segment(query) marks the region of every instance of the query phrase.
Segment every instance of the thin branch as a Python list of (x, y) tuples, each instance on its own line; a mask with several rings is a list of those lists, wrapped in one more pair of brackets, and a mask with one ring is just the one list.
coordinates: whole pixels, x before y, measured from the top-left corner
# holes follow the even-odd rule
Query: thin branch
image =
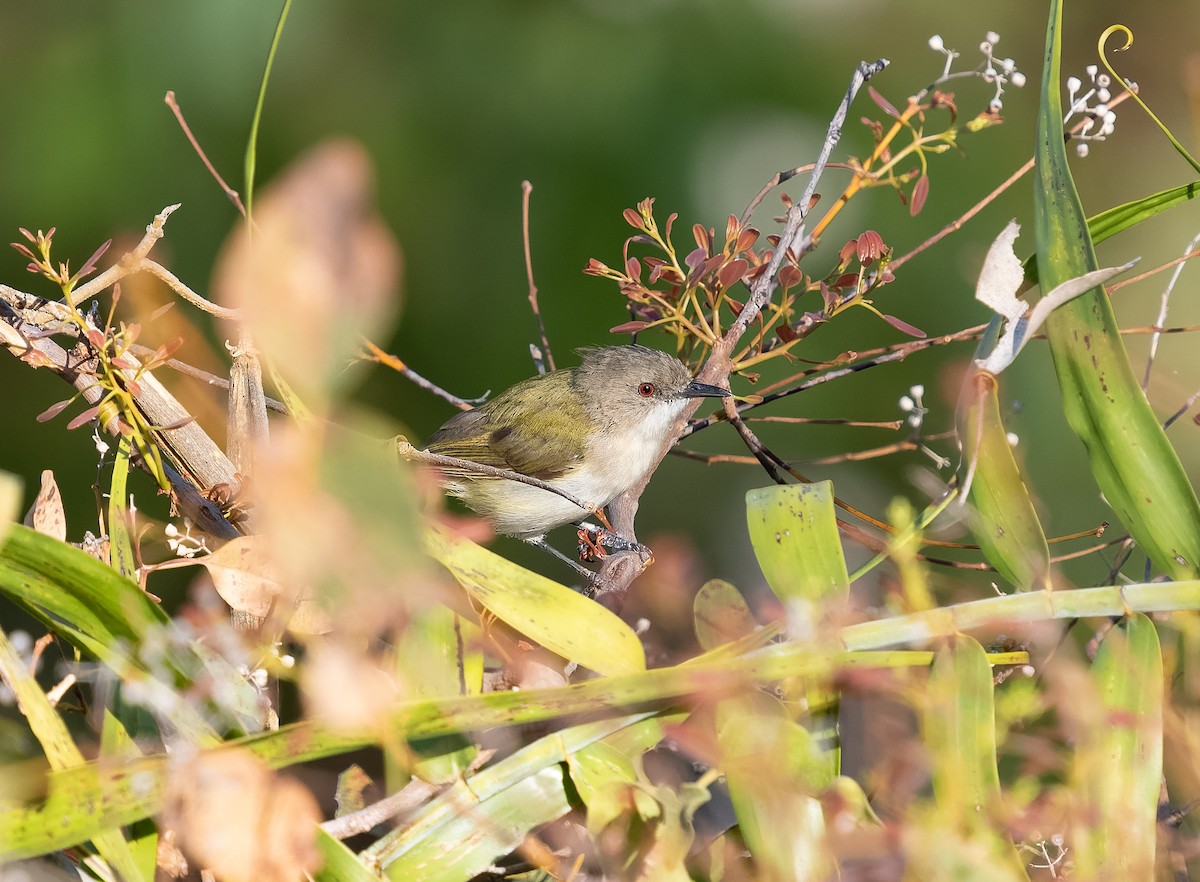
[(194, 291), (163, 266), (152, 260), (145, 258), (140, 263), (138, 269), (144, 270), (155, 276), (164, 282), (184, 299), (201, 310), (210, 314), (219, 319), (234, 321), (241, 321), (242, 315), (240, 310), (220, 306), (208, 300)]
[(469, 410), (487, 400), (488, 394), (472, 399), (463, 399), (443, 389), (414, 371), (398, 356), (387, 353), (371, 341), (364, 337), (363, 342), (368, 354), (364, 355), (363, 359), (389, 367), (403, 375), (417, 386), (443, 399), (461, 410)]
[[(178, 359), (172, 358), (164, 362), (164, 366), (209, 385), (229, 391), (231, 384), (229, 379), (216, 375)], [(135, 343), (130, 346), (130, 351), (141, 357), (149, 357), (155, 355), (156, 349)], [(281, 401), (268, 397), (264, 400), (268, 408), (279, 413), (287, 414), (287, 408)], [(0, 331), (4, 326), (0, 324)]]
[(541, 352), (550, 371), (554, 371), (556, 367), (552, 352), (549, 344), (544, 322), (539, 306), (538, 297), (538, 290), (535, 283), (532, 264), (529, 228), (529, 214), (530, 196), (533, 188), (532, 183), (526, 180), (521, 183), (522, 191), (522, 227), (525, 263), (528, 283), (528, 300), (534, 316), (537, 321), (541, 345)]
[(228, 185), (217, 171), (208, 158), (190, 129), (177, 102), (174, 91), (168, 91), (164, 100), (175, 116), (185, 136), (204, 165), (237, 209), (244, 219), (247, 215), (246, 210), (237, 191)]

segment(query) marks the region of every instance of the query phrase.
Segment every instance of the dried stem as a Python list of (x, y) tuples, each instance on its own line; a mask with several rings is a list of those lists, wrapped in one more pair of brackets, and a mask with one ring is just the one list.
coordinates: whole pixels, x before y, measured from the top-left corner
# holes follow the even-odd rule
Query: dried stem
[(533, 188), (530, 181), (522, 181), (522, 227), (525, 263), (528, 283), (528, 302), (538, 325), (541, 352), (550, 371), (556, 370), (555, 363), (548, 339), (538, 300), (538, 290), (534, 281), (529, 230), (529, 212), (530, 196)]

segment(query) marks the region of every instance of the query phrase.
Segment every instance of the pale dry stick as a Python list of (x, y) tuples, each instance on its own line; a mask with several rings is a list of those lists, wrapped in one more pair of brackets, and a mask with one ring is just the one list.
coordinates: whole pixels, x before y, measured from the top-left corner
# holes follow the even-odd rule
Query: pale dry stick
[[(343, 840), (352, 836), (368, 832), (376, 826), (401, 814), (419, 807), (435, 795), (445, 790), (447, 785), (435, 785), (414, 777), (397, 792), (359, 810), (324, 822), (320, 825), (323, 831), (336, 839)], [(481, 767), (495, 755), (495, 749), (483, 749), (478, 752), (467, 771), (472, 772)]]
[[(541, 344), (541, 352), (550, 371), (556, 370), (555, 363), (548, 339), (538, 300), (538, 290), (535, 283), (532, 264), (529, 228), (529, 213), (530, 197), (533, 187), (530, 181), (526, 180), (521, 183), (522, 193), (522, 226), (525, 262), (528, 284), (528, 300), (534, 316), (537, 321)], [(539, 365), (539, 372), (543, 372), (543, 366)]]
[[(1184, 267), (1184, 263), (1181, 259), (1164, 288), (1161, 298), (1159, 312), (1154, 324), (1159, 327), (1165, 324), (1168, 312), (1170, 298)], [(1153, 363), (1155, 359), (1161, 335), (1156, 332), (1151, 338), (1145, 373), (1142, 383), (1143, 393), (1147, 390)], [(1200, 242), (1200, 235), (1196, 235), (1185, 250), (1185, 258), (1194, 255)]]

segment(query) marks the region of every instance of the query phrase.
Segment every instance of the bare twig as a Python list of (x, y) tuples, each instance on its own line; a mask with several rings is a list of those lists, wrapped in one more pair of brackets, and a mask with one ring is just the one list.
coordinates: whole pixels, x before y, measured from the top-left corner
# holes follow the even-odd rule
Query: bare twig
[(469, 410), (487, 400), (487, 394), (473, 399), (464, 399), (443, 389), (414, 371), (401, 359), (397, 356), (386, 352), (371, 341), (364, 338), (363, 343), (368, 352), (363, 358), (391, 368), (402, 374), (417, 386), (443, 399), (461, 410)]
[[(175, 358), (171, 358), (164, 362), (164, 366), (211, 386), (223, 389), (229, 390), (231, 384), (229, 379), (212, 373)], [(130, 346), (130, 350), (137, 356), (146, 357), (152, 356), (155, 352), (154, 348), (135, 343)], [(286, 407), (281, 401), (268, 397), (264, 400), (268, 409), (281, 413), (287, 413)], [(0, 324), (0, 332), (4, 326)]]
[[(1155, 326), (1162, 326), (1166, 322), (1171, 294), (1183, 270), (1184, 264), (1182, 258), (1177, 265), (1162, 293), (1159, 312), (1155, 322)], [(1155, 333), (1151, 338), (1145, 373), (1142, 384), (1143, 392), (1148, 388), (1152, 366), (1156, 355), (1161, 334)], [(1185, 257), (1195, 254), (1197, 247), (1200, 243), (1200, 235), (1196, 235), (1185, 250)]]
[(184, 299), (199, 309), (212, 315), (216, 318), (233, 321), (240, 321), (242, 317), (240, 310), (220, 306), (208, 300), (194, 291), (163, 266), (145, 257), (136, 269), (144, 270), (155, 276), (164, 282)]
[(247, 217), (247, 212), (237, 191), (228, 185), (222, 178), (208, 158), (190, 129), (184, 118), (173, 91), (167, 91), (164, 100), (175, 116), (185, 136), (207, 169), (237, 209), (243, 218)]
[(522, 227), (524, 247), (524, 253), (528, 284), (528, 299), (530, 306), (538, 325), (541, 352), (550, 371), (554, 371), (556, 367), (552, 352), (549, 344), (544, 322), (538, 303), (538, 290), (535, 284), (531, 256), (531, 250), (529, 230), (529, 212), (530, 196), (533, 188), (531, 182), (522, 180)]

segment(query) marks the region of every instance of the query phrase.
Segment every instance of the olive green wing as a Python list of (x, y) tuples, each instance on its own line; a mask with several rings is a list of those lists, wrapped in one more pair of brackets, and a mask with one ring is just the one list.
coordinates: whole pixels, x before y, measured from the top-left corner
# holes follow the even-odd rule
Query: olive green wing
[(514, 407), (513, 402), (502, 398), (486, 405), (456, 415), (431, 437), (427, 448), (430, 452), (515, 471), (542, 480), (550, 480), (568, 473), (581, 463), (584, 444), (582, 439), (583, 413), (542, 406), (531, 409)]

